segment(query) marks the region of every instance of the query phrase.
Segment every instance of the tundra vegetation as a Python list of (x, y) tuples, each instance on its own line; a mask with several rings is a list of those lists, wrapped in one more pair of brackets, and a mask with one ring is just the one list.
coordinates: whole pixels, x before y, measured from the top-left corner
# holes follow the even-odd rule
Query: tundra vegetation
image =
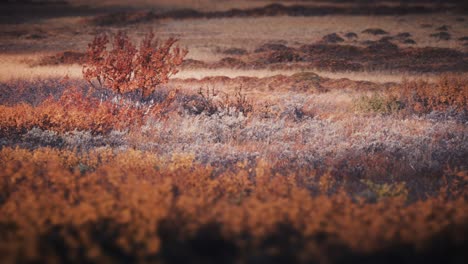
[[(0, 79), (0, 263), (314, 263), (417, 263), (421, 262), (460, 263), (467, 258), (468, 216), (468, 86), (466, 53), (461, 47), (421, 47), (416, 43), (404, 43), (411, 37), (421, 41), (421, 33), (396, 32), (391, 28), (357, 28), (324, 34), (308, 44), (276, 40), (249, 47), (241, 46), (213, 47), (214, 60), (201, 61), (202, 55), (189, 53), (183, 35), (163, 41), (160, 32), (146, 31), (147, 23), (166, 23), (176, 32), (178, 21), (237, 21), (239, 16), (257, 20), (282, 19), (286, 16), (314, 16), (319, 13), (364, 15), (360, 12), (390, 15), (401, 12), (397, 7), (372, 5), (344, 10), (342, 5), (324, 6), (311, 3), (306, 7), (283, 5), (228, 10), (106, 13), (79, 20), (95, 33), (79, 51), (61, 51), (45, 55), (31, 63), (31, 69), (69, 65), (79, 68), (79, 76), (66, 76)], [(389, 70), (412, 71), (411, 78), (377, 81), (340, 77), (340, 74), (379, 74), (387, 65)], [(184, 72), (217, 70), (222, 73), (234, 70), (265, 70), (268, 74), (261, 76), (209, 76), (198, 78), (182, 77)], [(419, 10), (415, 4), (404, 7), (405, 12), (439, 12), (429, 7)], [(454, 37), (447, 40), (454, 46), (460, 31), (453, 30)], [(138, 29), (138, 34), (130, 34), (124, 25)], [(452, 27), (446, 25), (436, 30), (450, 31)], [(451, 5), (446, 5), (446, 12), (456, 12)], [(269, 74), (274, 69), (285, 71), (281, 74)], [(457, 17), (453, 27), (465, 22)], [(443, 56), (435, 62), (431, 55)], [(51, 41), (44, 37), (33, 41)], [(421, 71), (434, 73), (428, 77)], [(421, 26), (419, 30), (432, 30)]]

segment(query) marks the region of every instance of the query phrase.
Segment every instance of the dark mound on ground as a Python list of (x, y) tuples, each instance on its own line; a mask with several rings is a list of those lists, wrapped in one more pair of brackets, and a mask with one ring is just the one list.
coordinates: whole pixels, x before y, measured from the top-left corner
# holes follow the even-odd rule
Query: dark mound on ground
[(342, 60), (355, 68), (387, 70), (390, 69), (397, 70), (404, 70), (418, 72), (462, 71), (468, 71), (468, 54), (451, 49), (443, 48), (409, 48), (401, 49), (396, 45), (392, 43), (378, 41), (364, 48), (344, 45), (325, 45), (315, 44), (302, 46), (300, 49), (304, 54), (305, 60), (322, 65), (326, 62), (338, 62)]
[(362, 33), (374, 35), (382, 35), (387, 34), (389, 33), (379, 28), (368, 28), (370, 29), (363, 30)]
[(349, 32), (345, 34), (345, 37), (349, 39), (353, 39), (358, 38), (358, 35), (356, 33), (352, 32)]
[(299, 48), (300, 51), (306, 54), (319, 57), (325, 56), (329, 56), (331, 53), (336, 55), (333, 57), (348, 58), (351, 56), (355, 56), (359, 54), (361, 48), (355, 46), (347, 45), (338, 45), (318, 44), (312, 44), (308, 45), (304, 45)]
[[(398, 70), (414, 72), (463, 72), (468, 71), (468, 54), (457, 50), (445, 48), (434, 48), (430, 47), (422, 48), (399, 47), (385, 38), (384, 40), (372, 41), (366, 42), (367, 46), (363, 47), (350, 45), (317, 43), (294, 48), (283, 45), (263, 45), (257, 49), (255, 53), (246, 54), (237, 58), (226, 58), (218, 62), (204, 65), (200, 62), (200, 66), (211, 68), (224, 67), (229, 67), (250, 69), (254, 68), (261, 69), (265, 68), (274, 69), (295, 69), (302, 68), (306, 69), (317, 68), (326, 70), (339, 71), (384, 70)], [(410, 39), (405, 39), (402, 43), (409, 44), (415, 44), (414, 40)], [(197, 66), (194, 62), (192, 65)]]
[(406, 39), (401, 43), (408, 44), (412, 45), (413, 44), (417, 44), (415, 43), (417, 42), (412, 39)]
[(256, 61), (257, 65), (258, 63), (265, 64), (281, 63), (294, 62), (298, 62), (303, 61), (303, 58), (300, 53), (299, 53), (293, 49), (289, 50), (283, 50), (270, 52), (264, 56), (260, 56)]
[(292, 49), (282, 44), (272, 43), (268, 43), (262, 45), (256, 49), (255, 50), (254, 52), (259, 53), (259, 52), (276, 51), (287, 51), (292, 50)]
[(238, 48), (231, 48), (224, 50), (222, 53), (229, 55), (244, 55), (248, 52), (244, 49)]
[(375, 53), (381, 52), (384, 53), (392, 53), (399, 50), (399, 48), (397, 45), (390, 42), (393, 38), (391, 37), (385, 37), (377, 41), (373, 42), (369, 44), (367, 48), (370, 52)]
[(380, 42), (388, 42), (394, 40), (395, 38), (391, 36), (384, 36), (386, 37), (382, 37), (379, 41)]
[(403, 32), (398, 34), (395, 37), (395, 39), (399, 41), (400, 43), (412, 45), (417, 43), (412, 39), (409, 37), (413, 36), (408, 32)]
[(437, 33), (431, 34), (430, 33), (430, 37), (436, 38), (440, 40), (450, 40), (451, 36), (448, 32), (446, 32), (442, 31)]
[(327, 43), (337, 43), (344, 42), (344, 39), (339, 36), (338, 34), (334, 33), (326, 35), (322, 38), (322, 42)]
[(408, 38), (412, 36), (409, 32), (401, 32), (403, 33), (399, 33), (395, 36), (398, 38)]
[(442, 26), (441, 26), (437, 28), (436, 29), (436, 30), (443, 31), (448, 31), (450, 28), (450, 26), (444, 25)]

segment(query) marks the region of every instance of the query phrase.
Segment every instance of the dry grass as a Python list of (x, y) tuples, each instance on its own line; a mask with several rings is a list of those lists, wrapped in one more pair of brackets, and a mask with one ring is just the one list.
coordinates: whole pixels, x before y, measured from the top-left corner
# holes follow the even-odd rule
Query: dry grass
[(71, 78), (82, 78), (82, 66), (78, 65), (65, 65), (43, 66), (39, 66), (31, 67), (31, 64), (37, 64), (44, 55), (40, 54), (27, 54), (25, 55), (0, 55), (0, 81), (5, 82), (17, 79), (28, 80), (33, 80), (39, 78), (45, 79), (50, 78), (62, 78), (67, 75)]

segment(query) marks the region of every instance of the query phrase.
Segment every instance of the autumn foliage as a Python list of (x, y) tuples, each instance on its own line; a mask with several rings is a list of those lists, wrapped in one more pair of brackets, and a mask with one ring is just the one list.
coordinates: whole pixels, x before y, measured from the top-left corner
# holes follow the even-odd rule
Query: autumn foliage
[(464, 111), (468, 111), (468, 83), (465, 77), (445, 75), (441, 77), (434, 83), (430, 83), (426, 81), (405, 81), (399, 88), (399, 100), (405, 103), (409, 110), (419, 113), (427, 113), (433, 111), (444, 111), (451, 110), (459, 112)]
[[(220, 263), (217, 254), (221, 259), (249, 263), (249, 258), (256, 256), (269, 259), (276, 263), (283, 258), (293, 263), (348, 263), (361, 256), (381, 256), (377, 260), (385, 260), (385, 254), (401, 255), (403, 262), (420, 255), (444, 254), (431, 251), (433, 241), (454, 248), (464, 246), (468, 216), (466, 190), (451, 199), (444, 190), (437, 196), (407, 205), (402, 197), (388, 197), (376, 203), (367, 203), (362, 200), (354, 200), (342, 190), (328, 197), (329, 183), (320, 183), (320, 194), (313, 196), (300, 182), (296, 174), (286, 175), (272, 174), (268, 163), (260, 160), (254, 167), (240, 165), (236, 169), (212, 178), (213, 168), (197, 165), (191, 155), (179, 155), (169, 159), (162, 159), (150, 153), (132, 150), (116, 152), (109, 149), (80, 154), (71, 151), (42, 148), (35, 150), (5, 148), (0, 151), (0, 249), (6, 249), (0, 260), (26, 262), (88, 262), (111, 263), (121, 262), (156, 263), (192, 262), (203, 263)], [(443, 259), (460, 257), (461, 249)]]
[(170, 77), (178, 72), (177, 67), (182, 64), (184, 58), (188, 51), (173, 45), (177, 42), (177, 39), (171, 38), (162, 43), (154, 39), (154, 34), (151, 32), (146, 35), (140, 44), (139, 49), (134, 45), (126, 33), (120, 31), (113, 37), (110, 51), (108, 49), (109, 37), (104, 34), (96, 36), (92, 42), (88, 45), (87, 57), (88, 57), (87, 63), (83, 66), (83, 77), (90, 82), (95, 79), (102, 86), (120, 94), (140, 90), (143, 96), (147, 96), (155, 90), (157, 85), (166, 83)]
[[(192, 97), (171, 90), (166, 94), (153, 93), (151, 97), (159, 100), (156, 104), (133, 100), (133, 94), (115, 96), (117, 92), (101, 91), (70, 85), (48, 88), (53, 85), (12, 85), (0, 109), (0, 257), (0, 263), (284, 263), (379, 263), (388, 259), (401, 263), (424, 263), (428, 259), (440, 263), (450, 263), (465, 258), (468, 233), (468, 204), (465, 135), (467, 126), (453, 122), (430, 123), (426, 119), (398, 120), (397, 111), (415, 112), (418, 104), (425, 106), (421, 114), (437, 111), (466, 111), (466, 81), (442, 78), (437, 83), (428, 83), (408, 82), (367, 102), (375, 110), (385, 110), (390, 116), (341, 115), (329, 122), (322, 116), (304, 117), (301, 109), (279, 112), (283, 117), (260, 113), (240, 89), (232, 96), (207, 89)], [(386, 103), (390, 100), (398, 105), (392, 113)], [(153, 118), (167, 115), (168, 119)]]
[(83, 131), (90, 131), (94, 134), (100, 134), (107, 133), (113, 130), (126, 129), (132, 126), (142, 124), (143, 120), (144, 110), (131, 105), (121, 106), (108, 101), (99, 102), (99, 99), (84, 95), (81, 91), (72, 88), (68, 90), (57, 100), (51, 96), (36, 107), (29, 104), (23, 103), (11, 106), (0, 105), (0, 111), (2, 114), (0, 118), (0, 135), (5, 136), (22, 134), (35, 127), (46, 130), (60, 132), (64, 132), (76, 130)]
[(432, 112), (451, 112), (461, 114), (468, 113), (468, 82), (465, 76), (451, 75), (446, 74), (439, 77), (433, 82), (422, 80), (405, 80), (401, 83), (382, 93), (375, 93), (372, 97), (366, 96), (362, 97), (357, 103), (357, 108), (361, 110), (385, 113), (392, 113), (401, 112), (405, 114), (428, 114)]

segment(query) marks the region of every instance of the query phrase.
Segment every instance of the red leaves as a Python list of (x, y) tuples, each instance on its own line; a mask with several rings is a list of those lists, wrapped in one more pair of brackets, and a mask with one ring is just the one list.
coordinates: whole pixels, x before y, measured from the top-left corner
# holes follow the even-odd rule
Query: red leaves
[(88, 64), (83, 65), (83, 77), (89, 81), (94, 78), (97, 78), (98, 82), (102, 85), (101, 76), (103, 75), (103, 71), (105, 63), (105, 59), (107, 56), (106, 46), (109, 41), (106, 35), (96, 35), (92, 43), (88, 44), (87, 56), (88, 58)]
[(177, 42), (177, 39), (171, 38), (161, 44), (154, 38), (154, 34), (151, 32), (146, 35), (140, 44), (139, 49), (132, 43), (127, 35), (123, 32), (119, 32), (114, 37), (111, 50), (107, 52), (107, 48), (109, 41), (107, 35), (98, 35), (88, 46), (88, 61), (83, 67), (83, 77), (90, 82), (95, 78), (101, 86), (112, 90), (120, 94), (140, 90), (145, 97), (149, 95), (155, 90), (157, 85), (167, 83), (170, 77), (178, 72), (177, 67), (182, 64), (183, 59), (188, 51), (173, 45)]

